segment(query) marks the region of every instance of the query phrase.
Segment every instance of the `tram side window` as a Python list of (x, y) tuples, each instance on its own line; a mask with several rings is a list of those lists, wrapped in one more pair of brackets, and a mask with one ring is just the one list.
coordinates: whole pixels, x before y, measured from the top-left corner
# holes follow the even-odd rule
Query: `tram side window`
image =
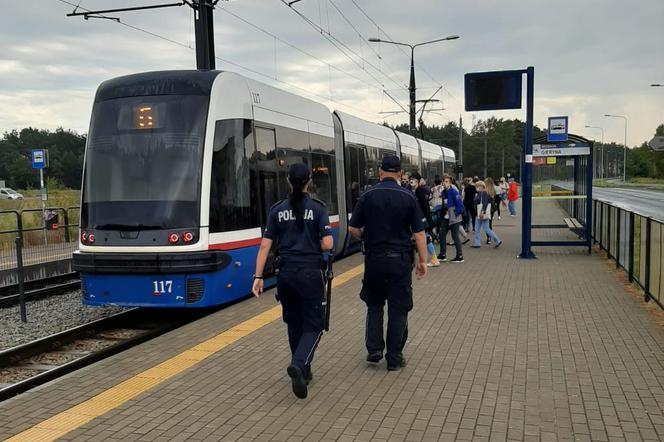
[(379, 149), (374, 147), (366, 147), (366, 152), (367, 154), (366, 159), (367, 175), (368, 179), (367, 188), (368, 188), (376, 184), (380, 181), (379, 174), (379, 168), (382, 157), (381, 153)]
[(252, 181), (249, 162), (245, 154), (245, 145), (253, 146), (251, 124), (250, 120), (233, 119), (216, 121), (213, 148), (210, 196), (210, 217), (209, 226), (211, 232), (216, 232), (245, 229), (255, 227), (258, 223), (257, 207), (252, 202)]
[(311, 195), (326, 203), (329, 214), (338, 214), (337, 204), (336, 177), (334, 166), (334, 158), (332, 155), (317, 153), (311, 153), (312, 161), (311, 168), (312, 178), (312, 182), (310, 188)]

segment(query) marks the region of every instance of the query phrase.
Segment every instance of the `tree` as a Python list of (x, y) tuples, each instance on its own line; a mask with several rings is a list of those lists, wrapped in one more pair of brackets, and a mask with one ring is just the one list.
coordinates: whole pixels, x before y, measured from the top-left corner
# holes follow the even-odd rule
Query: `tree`
[(82, 172), (82, 166), (86, 137), (70, 130), (58, 129), (54, 131), (43, 130), (32, 128), (26, 128), (19, 131), (15, 130), (5, 133), (0, 140), (0, 152), (2, 152), (2, 162), (0, 162), (0, 177), (6, 181), (8, 186), (20, 189), (35, 188), (39, 186), (39, 175), (31, 166), (32, 149), (41, 148), (49, 149), (49, 167), (44, 170), (45, 179), (52, 178), (62, 183), (68, 188), (80, 188)]

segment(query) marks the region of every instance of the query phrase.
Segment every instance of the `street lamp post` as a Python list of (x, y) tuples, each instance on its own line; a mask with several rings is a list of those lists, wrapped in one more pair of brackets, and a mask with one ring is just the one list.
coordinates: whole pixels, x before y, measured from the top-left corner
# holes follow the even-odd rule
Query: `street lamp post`
[(601, 139), (600, 160), (601, 166), (600, 169), (600, 179), (604, 179), (604, 131), (603, 127), (586, 125), (585, 128), (598, 129), (601, 131)]
[(607, 117), (618, 118), (622, 118), (624, 121), (624, 144), (623, 165), (623, 182), (626, 182), (626, 166), (627, 144), (627, 118), (626, 116), (618, 115), (606, 114), (603, 116)]
[(415, 80), (414, 57), (414, 51), (416, 47), (441, 41), (454, 40), (460, 38), (458, 35), (451, 35), (446, 37), (415, 44), (414, 45), (410, 44), (391, 41), (378, 38), (369, 38), (369, 42), (379, 42), (392, 44), (409, 47), (411, 50), (411, 56), (410, 73), (409, 92), (410, 104), (409, 106), (410, 122), (409, 126), (411, 131), (416, 131), (416, 87)]

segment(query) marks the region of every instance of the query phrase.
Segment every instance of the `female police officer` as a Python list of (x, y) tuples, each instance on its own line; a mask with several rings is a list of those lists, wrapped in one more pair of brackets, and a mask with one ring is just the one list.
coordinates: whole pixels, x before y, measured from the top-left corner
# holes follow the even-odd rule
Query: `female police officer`
[(306, 398), (308, 384), (311, 379), (311, 362), (324, 328), (325, 314), (325, 296), (323, 268), (323, 253), (332, 249), (333, 243), (327, 210), (324, 203), (309, 196), (306, 192), (311, 180), (308, 168), (302, 162), (289, 166), (288, 178), (292, 191), (287, 199), (280, 201), (270, 209), (265, 230), (256, 261), (256, 272), (252, 290), (255, 296), (259, 296), (263, 290), (263, 272), (273, 241), (277, 241), (277, 249), (279, 256), (279, 272), (277, 278), (277, 296), (282, 305), (284, 322), (288, 325), (288, 335), (292, 358), (286, 371), (292, 380), (293, 391), (298, 398)]

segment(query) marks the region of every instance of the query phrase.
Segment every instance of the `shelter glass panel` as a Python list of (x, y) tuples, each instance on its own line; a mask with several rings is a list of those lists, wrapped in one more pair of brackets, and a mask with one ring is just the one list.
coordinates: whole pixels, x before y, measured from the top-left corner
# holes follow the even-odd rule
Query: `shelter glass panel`
[(662, 224), (655, 221), (651, 221), (651, 240), (650, 245), (651, 249), (650, 270), (650, 292), (655, 298), (661, 301), (661, 296), (662, 292), (661, 287), (662, 271), (661, 266), (662, 268)]

